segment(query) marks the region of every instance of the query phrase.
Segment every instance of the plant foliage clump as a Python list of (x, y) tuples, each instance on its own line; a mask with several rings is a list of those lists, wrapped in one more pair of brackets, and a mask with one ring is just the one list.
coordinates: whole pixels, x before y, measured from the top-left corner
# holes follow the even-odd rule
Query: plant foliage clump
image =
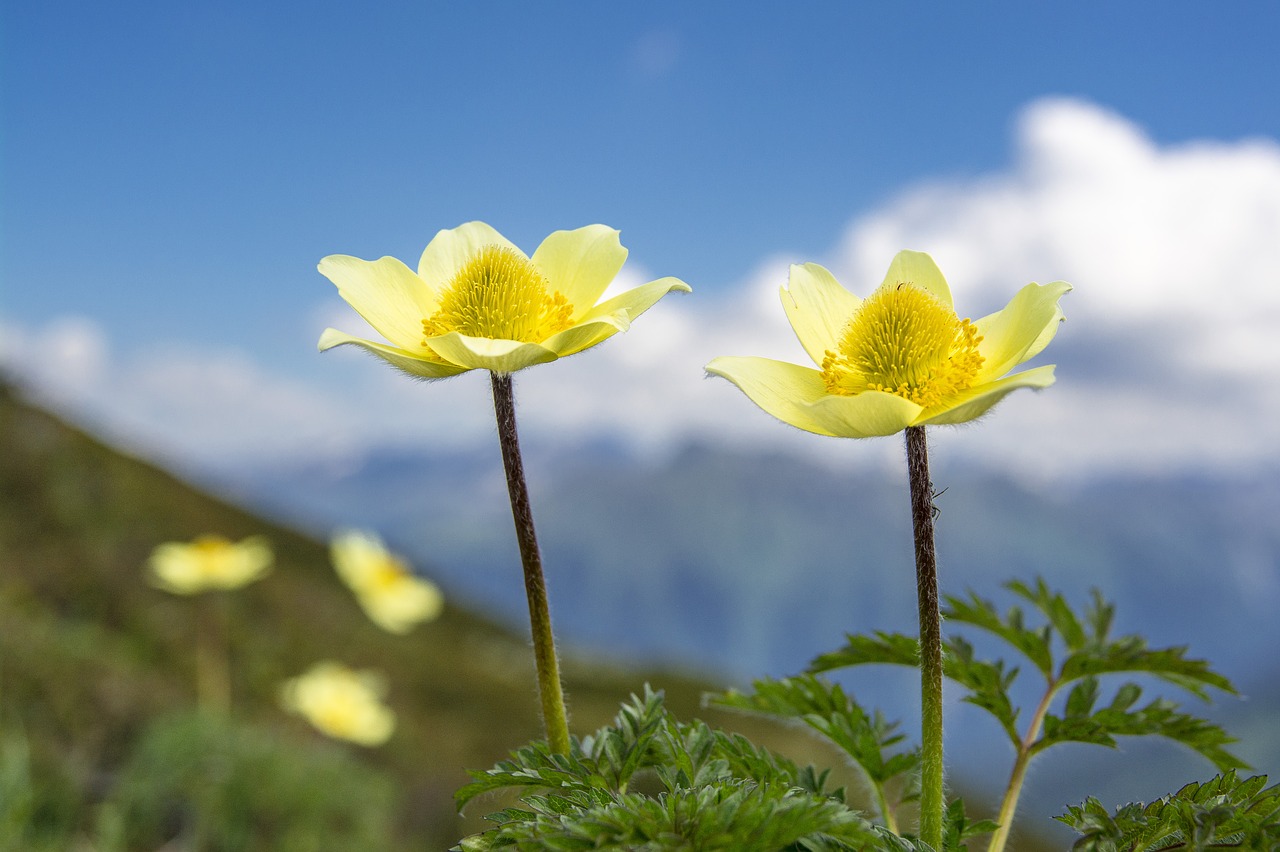
[(1266, 786), (1267, 776), (1255, 776), (1241, 781), (1233, 770), (1202, 783), (1192, 783), (1149, 804), (1130, 803), (1111, 813), (1095, 798), (1090, 797), (1082, 805), (1069, 808), (1067, 814), (1055, 817), (1082, 835), (1072, 848), (1081, 852), (1165, 852), (1169, 850), (1188, 850), (1235, 849), (1268, 852), (1280, 849), (1280, 785)]

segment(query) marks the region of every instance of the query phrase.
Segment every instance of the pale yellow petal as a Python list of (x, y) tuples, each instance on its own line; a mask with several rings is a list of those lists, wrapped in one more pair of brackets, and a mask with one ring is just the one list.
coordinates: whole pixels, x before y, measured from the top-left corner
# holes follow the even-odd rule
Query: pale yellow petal
[(951, 400), (939, 411), (935, 410), (925, 411), (913, 425), (940, 425), (964, 423), (979, 418), (1011, 392), (1020, 388), (1042, 389), (1055, 383), (1054, 365), (1045, 365), (992, 382), (978, 386)]
[(665, 277), (639, 286), (613, 297), (597, 305), (580, 318), (579, 322), (587, 322), (605, 318), (624, 311), (628, 320), (633, 321), (670, 292), (691, 292), (690, 286), (675, 277)]
[(752, 356), (746, 357), (726, 356), (716, 358), (705, 367), (707, 373), (727, 379), (746, 394), (748, 398), (767, 413), (784, 422), (801, 429), (826, 435), (834, 435), (812, 417), (812, 404), (827, 394), (820, 372), (814, 369), (776, 360)]
[(1056, 334), (1064, 315), (1058, 300), (1072, 288), (1069, 284), (1060, 281), (1046, 285), (1028, 284), (1017, 293), (1004, 309), (974, 322), (983, 339), (979, 346), (984, 362), (976, 378), (976, 384), (996, 379), (1042, 351)]
[(444, 611), (444, 597), (437, 586), (416, 576), (409, 576), (400, 582), (383, 586), (359, 596), (358, 600), (372, 621), (390, 633), (405, 634), (418, 624), (435, 619)]
[(828, 394), (819, 370), (774, 360), (754, 357), (720, 357), (706, 366), (707, 372), (729, 379), (762, 409), (784, 422), (810, 432), (827, 436), (859, 438), (889, 435), (904, 429), (922, 410), (918, 405), (895, 395), (872, 391), (850, 396)]
[(381, 679), (376, 673), (354, 671), (338, 663), (324, 662), (315, 665), (305, 673), (284, 683), (279, 694), (281, 705), (287, 710), (302, 716), (323, 734), (369, 746), (379, 745), (389, 739), (395, 727), (395, 714), (381, 702), (381, 695), (385, 688)]
[(253, 536), (235, 544), (222, 537), (206, 535), (187, 543), (171, 542), (155, 547), (148, 564), (152, 584), (166, 591), (177, 594), (194, 594), (215, 589), (229, 590), (235, 589), (261, 578), (271, 570), (274, 557), (270, 544), (264, 536)]
[(418, 275), (434, 295), (454, 277), (461, 267), (483, 247), (493, 245), (510, 248), (523, 257), (527, 255), (485, 222), (471, 221), (453, 229), (440, 230), (426, 247), (419, 261)]
[(612, 315), (581, 322), (543, 341), (541, 345), (554, 353), (559, 357), (565, 357), (582, 351), (598, 344), (621, 331), (626, 331), (631, 324), (625, 311), (619, 311)]
[(837, 349), (841, 333), (850, 318), (860, 305), (862, 300), (841, 286), (829, 271), (816, 263), (791, 265), (788, 285), (780, 290), (780, 297), (786, 314), (799, 341), (816, 364), (822, 364), (826, 351)]
[(876, 391), (866, 391), (855, 395), (828, 395), (808, 406), (809, 418), (823, 428), (823, 433), (848, 438), (863, 438), (893, 435), (904, 430), (921, 412), (921, 407), (905, 398), (892, 394)]
[(443, 361), (428, 350), (426, 354), (418, 354), (375, 342), (357, 338), (332, 328), (328, 328), (322, 334), (317, 348), (322, 352), (337, 346), (349, 344), (354, 345), (384, 360), (401, 370), (414, 376), (426, 379), (438, 379), (453, 376), (474, 368)]
[(443, 359), (466, 369), (485, 369), (497, 373), (512, 373), (527, 367), (556, 360), (557, 353), (540, 344), (472, 337), (453, 332), (443, 336), (430, 338), (428, 343)]
[(413, 351), (421, 348), (423, 319), (431, 316), (436, 310), (436, 297), (405, 264), (393, 257), (384, 257), (372, 262), (343, 255), (334, 255), (323, 258), (317, 269), (338, 287), (340, 295), (375, 329), (386, 339), (402, 349)]
[(622, 267), (629, 252), (621, 245), (618, 230), (596, 224), (573, 230), (554, 231), (538, 247), (530, 259), (547, 280), (551, 291), (561, 293), (573, 308), (573, 319), (580, 318), (592, 308)]
[(881, 286), (890, 286), (902, 283), (909, 283), (925, 290), (949, 307), (953, 307), (952, 296), (948, 285), (943, 275), (931, 256), (925, 253), (905, 250), (899, 252), (893, 260)]

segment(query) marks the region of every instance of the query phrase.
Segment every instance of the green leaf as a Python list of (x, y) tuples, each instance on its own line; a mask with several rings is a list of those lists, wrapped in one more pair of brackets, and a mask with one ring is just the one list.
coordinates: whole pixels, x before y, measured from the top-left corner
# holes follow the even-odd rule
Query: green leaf
[(1085, 620), (1089, 627), (1093, 644), (1100, 645), (1105, 644), (1109, 638), (1114, 619), (1114, 606), (1105, 600), (1100, 590), (1094, 587), (1091, 591), (1091, 604), (1085, 615)]
[(1016, 725), (1019, 711), (1013, 707), (1008, 696), (1008, 690), (1018, 673), (1017, 668), (1005, 671), (1003, 661), (993, 663), (974, 659), (972, 646), (961, 637), (952, 635), (945, 640), (944, 653), (944, 674), (967, 688), (971, 692), (961, 700), (986, 710), (995, 717), (1016, 748), (1021, 741)]
[(603, 728), (592, 735), (572, 742), (569, 755), (552, 755), (544, 741), (534, 742), (513, 752), (508, 760), (499, 762), (492, 770), (470, 772), (473, 780), (455, 793), (455, 803), (460, 811), (475, 796), (496, 790), (514, 787), (551, 788), (600, 788), (612, 790), (623, 790), (632, 775), (643, 766), (666, 717), (662, 693), (653, 691), (646, 683), (643, 697), (631, 696), (630, 703), (623, 704), (612, 726)]
[(1218, 726), (1207, 721), (1178, 711), (1178, 705), (1165, 699), (1157, 699), (1138, 709), (1131, 709), (1142, 691), (1136, 684), (1125, 684), (1114, 702), (1099, 710), (1092, 710), (1097, 696), (1097, 682), (1090, 678), (1081, 682), (1069, 696), (1064, 717), (1046, 714), (1042, 737), (1033, 745), (1032, 752), (1037, 753), (1056, 743), (1068, 741), (1082, 742), (1114, 747), (1116, 736), (1161, 736), (1186, 745), (1210, 760), (1221, 770), (1247, 768), (1246, 764), (1225, 750), (1224, 746), (1236, 741)]
[(957, 798), (948, 805), (944, 818), (944, 850), (965, 850), (965, 841), (977, 836), (988, 834), (998, 829), (999, 824), (991, 820), (969, 821), (966, 816), (963, 801)]
[(1141, 636), (1132, 635), (1101, 643), (1092, 643), (1070, 654), (1063, 663), (1059, 678), (1060, 682), (1069, 682), (1080, 678), (1110, 673), (1148, 673), (1180, 687), (1205, 700), (1210, 697), (1205, 687), (1210, 686), (1230, 694), (1236, 694), (1236, 690), (1226, 677), (1210, 669), (1208, 661), (1185, 658), (1186, 647), (1173, 647), (1153, 650), (1147, 648), (1145, 640)]
[[(1016, 746), (1020, 741), (1016, 728), (1017, 711), (1010, 702), (1007, 691), (1018, 672), (1016, 668), (1006, 671), (1003, 662), (993, 663), (974, 659), (972, 646), (961, 637), (952, 634), (944, 642), (944, 675), (970, 689), (970, 694), (962, 699), (991, 713), (997, 720)], [(871, 636), (851, 634), (847, 636), (845, 648), (818, 657), (810, 665), (809, 672), (819, 672), (846, 667), (870, 664), (893, 664), (919, 667), (918, 639), (907, 635), (877, 632)]]
[(608, 800), (597, 802), (577, 796), (530, 797), (532, 818), (506, 822), (484, 834), (484, 846), (469, 838), (464, 849), (562, 850), (566, 852), (605, 849), (657, 852), (661, 850), (705, 850), (709, 852), (777, 852), (781, 850), (812, 850), (825, 852), (911, 848), (884, 843), (882, 834), (842, 803), (783, 786), (763, 785), (744, 780), (732, 780), (650, 797), (633, 794), (607, 794)]
[(917, 637), (878, 631), (871, 635), (847, 634), (845, 648), (815, 658), (808, 667), (807, 673), (814, 674), (846, 667), (870, 664), (891, 664), (919, 667), (919, 645)]
[(1093, 797), (1081, 805), (1069, 808), (1067, 813), (1055, 818), (1076, 830), (1081, 836), (1072, 848), (1084, 852), (1114, 852), (1118, 850), (1201, 850), (1229, 848), (1259, 851), (1280, 849), (1280, 786), (1265, 788), (1267, 776), (1255, 776), (1240, 782), (1233, 770), (1202, 784), (1189, 784), (1178, 791), (1149, 804), (1128, 804), (1111, 814)]
[(1025, 655), (1048, 680), (1053, 676), (1053, 662), (1051, 648), (1051, 633), (1048, 625), (1035, 629), (1028, 628), (1024, 623), (1022, 610), (1012, 606), (1003, 617), (992, 603), (979, 597), (971, 591), (966, 599), (948, 595), (943, 613), (945, 619), (968, 624), (985, 630), (1001, 638)]
[(1079, 620), (1061, 594), (1050, 591), (1043, 578), (1037, 578), (1035, 588), (1031, 588), (1021, 581), (1015, 579), (1005, 584), (1009, 590), (1031, 603), (1041, 612), (1063, 640), (1068, 650), (1077, 650), (1086, 644), (1088, 638)]
[(763, 679), (754, 681), (751, 694), (743, 694), (733, 690), (708, 698), (712, 705), (785, 719), (801, 721), (847, 753), (873, 783), (882, 786), (896, 776), (915, 770), (919, 762), (918, 751), (890, 753), (905, 737), (897, 732), (898, 724), (887, 722), (880, 713), (869, 715), (838, 685), (809, 674), (781, 680)]

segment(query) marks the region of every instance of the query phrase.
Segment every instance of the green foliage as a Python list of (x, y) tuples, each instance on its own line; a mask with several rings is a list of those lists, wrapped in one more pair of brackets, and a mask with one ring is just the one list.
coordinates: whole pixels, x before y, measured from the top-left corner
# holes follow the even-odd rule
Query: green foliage
[[(1032, 586), (1013, 580), (1005, 588), (1033, 608), (1043, 622), (1032, 626), (1022, 608), (1015, 604), (1002, 613), (995, 605), (971, 592), (965, 597), (946, 596), (944, 616), (950, 624), (966, 625), (998, 637), (1025, 657), (1045, 679), (1045, 693), (1024, 734), (1017, 729), (1021, 710), (1013, 704), (1009, 692), (1020, 671), (1000, 661), (977, 660), (972, 645), (962, 636), (952, 633), (944, 642), (944, 673), (968, 690), (963, 700), (990, 712), (1018, 750), (1036, 754), (1057, 743), (1075, 741), (1114, 747), (1116, 736), (1158, 735), (1180, 742), (1205, 756), (1221, 771), (1246, 766), (1224, 748), (1234, 740), (1215, 724), (1178, 711), (1178, 705), (1162, 698), (1137, 707), (1142, 690), (1135, 682), (1122, 682), (1110, 703), (1098, 709), (1099, 675), (1124, 673), (1151, 675), (1207, 700), (1209, 687), (1234, 695), (1232, 683), (1202, 660), (1186, 659), (1186, 648), (1149, 649), (1140, 636), (1111, 637), (1114, 609), (1095, 591), (1090, 605), (1081, 613), (1074, 612), (1061, 594), (1051, 591), (1041, 579)], [(810, 666), (811, 673), (876, 663), (918, 666), (918, 645), (914, 636), (878, 632), (872, 635), (850, 635), (844, 648), (817, 657)], [(1049, 713), (1050, 703), (1066, 689), (1067, 694), (1061, 714)]]
[(668, 850), (673, 849), (772, 852), (779, 850), (849, 850), (883, 848), (879, 834), (837, 800), (818, 797), (795, 788), (736, 779), (718, 779), (698, 786), (668, 790), (652, 797), (632, 793), (588, 795), (581, 792), (527, 797), (531, 811), (509, 810), (495, 816), (499, 829), (465, 840), (459, 848), (467, 852), (502, 849), (521, 850)]
[(91, 842), (78, 828), (84, 808), (69, 780), (56, 774), (34, 770), (30, 743), (21, 731), (8, 731), (0, 740), (0, 852), (63, 852), (70, 848), (90, 848), (96, 852), (117, 852), (124, 849), (123, 828), (117, 810), (110, 804), (100, 805), (92, 817)]
[(113, 799), (128, 827), (131, 844), (141, 845), (164, 831), (165, 826), (194, 841), (200, 849), (293, 852), (338, 848), (346, 850), (384, 850), (392, 847), (392, 815), (398, 803), (394, 784), (388, 776), (362, 765), (339, 746), (292, 745), (275, 734), (201, 712), (161, 719), (148, 729), (123, 773)]
[[(522, 791), (521, 807), (507, 807), (488, 816), (497, 827), (464, 839), (455, 849), (467, 852), (498, 850), (696, 850), (703, 852), (837, 852), (841, 850), (934, 852), (917, 840), (872, 823), (846, 804), (843, 789), (826, 790), (827, 772), (805, 767), (751, 744), (745, 737), (716, 730), (701, 722), (681, 723), (670, 716), (661, 694), (646, 686), (644, 694), (623, 705), (613, 724), (573, 744), (569, 755), (551, 755), (541, 741), (525, 746), (490, 770), (472, 773), (474, 781), (458, 792), (459, 806), (504, 789)], [(903, 739), (879, 716), (868, 716), (838, 688), (811, 676), (782, 681), (759, 681), (751, 697), (732, 692), (715, 698), (719, 706), (776, 716), (799, 718), (844, 743), (884, 782), (911, 772), (918, 762), (914, 752), (888, 752)], [(947, 812), (944, 852), (966, 849), (965, 842), (994, 828), (989, 821), (969, 821), (958, 799)], [(627, 789), (657, 783), (652, 794)]]
[[(709, 698), (713, 705), (802, 722), (845, 752), (862, 771), (885, 812), (881, 815), (888, 820), (890, 804), (885, 799), (885, 788), (892, 782), (918, 770), (920, 759), (918, 750), (890, 752), (904, 740), (903, 735), (897, 732), (897, 723), (888, 722), (878, 711), (870, 715), (837, 685), (810, 675), (780, 680), (763, 679), (755, 681), (750, 695), (733, 690)], [(902, 783), (901, 788), (910, 789), (909, 783)]]
[(1280, 847), (1280, 786), (1265, 787), (1267, 776), (1256, 776), (1240, 781), (1232, 770), (1207, 782), (1188, 784), (1177, 792), (1149, 804), (1134, 803), (1123, 806), (1111, 814), (1093, 797), (1082, 805), (1069, 808), (1068, 813), (1056, 818), (1082, 834), (1072, 848), (1081, 852), (1162, 852), (1166, 850), (1204, 850), (1225, 848), (1269, 852)]
[[(470, 852), (494, 849), (576, 849), (819, 850), (894, 848), (883, 846), (883, 834), (844, 803), (843, 791), (825, 792), (826, 774), (794, 763), (751, 744), (746, 738), (716, 730), (701, 722), (679, 723), (668, 714), (661, 694), (646, 686), (644, 695), (624, 705), (612, 725), (573, 743), (569, 755), (550, 755), (542, 742), (523, 747), (491, 770), (473, 773), (473, 782), (457, 793), (460, 807), (482, 794), (506, 788), (544, 791), (523, 795), (524, 808), (509, 808), (489, 816), (499, 827), (465, 839), (458, 848)], [(656, 796), (628, 791), (628, 786), (642, 770), (661, 787)]]

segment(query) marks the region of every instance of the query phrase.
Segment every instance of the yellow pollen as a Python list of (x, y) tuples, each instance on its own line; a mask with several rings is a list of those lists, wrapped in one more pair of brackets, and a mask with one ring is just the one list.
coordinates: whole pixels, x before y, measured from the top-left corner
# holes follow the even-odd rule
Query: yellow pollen
[(982, 339), (970, 319), (960, 319), (953, 310), (925, 290), (907, 282), (884, 285), (861, 304), (843, 328), (836, 351), (827, 351), (821, 370), (827, 391), (834, 394), (854, 395), (871, 389), (898, 395), (928, 409), (969, 388), (985, 360), (977, 348)]
[(464, 264), (444, 289), (437, 312), (423, 321), (424, 336), (430, 338), (456, 331), (467, 336), (528, 342), (541, 342), (570, 326), (573, 308), (559, 292), (549, 293), (549, 284), (531, 262), (508, 246), (490, 245), (484, 247)]

